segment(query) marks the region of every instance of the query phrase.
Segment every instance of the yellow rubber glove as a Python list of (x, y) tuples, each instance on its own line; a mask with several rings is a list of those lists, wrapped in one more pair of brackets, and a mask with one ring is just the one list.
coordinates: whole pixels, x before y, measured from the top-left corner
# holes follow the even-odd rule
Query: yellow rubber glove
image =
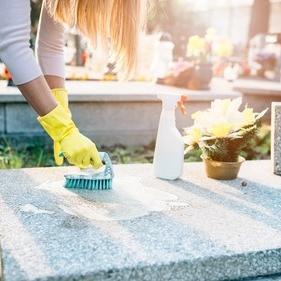
[(69, 111), (69, 113), (70, 115), (71, 113), (69, 109), (68, 102), (68, 93), (66, 89), (64, 88), (55, 88), (51, 90), (54, 97), (58, 104), (62, 105), (65, 110)]
[(54, 141), (54, 142), (58, 142), (61, 147), (61, 152), (71, 165), (72, 164), (81, 168), (86, 168), (90, 166), (90, 165), (97, 169), (103, 166), (102, 162), (95, 144), (89, 139), (80, 133), (78, 129), (73, 122), (70, 117), (68, 112), (59, 104), (58, 106), (46, 115), (38, 118), (38, 120), (43, 128)]
[[(71, 113), (69, 109), (68, 102), (68, 93), (66, 89), (64, 88), (56, 88), (51, 90), (54, 97), (58, 104), (59, 104), (69, 113), (70, 119), (71, 117)], [(55, 141), (53, 146), (55, 163), (58, 165), (62, 165), (64, 160), (63, 157), (60, 156), (61, 150), (61, 146), (59, 142)]]

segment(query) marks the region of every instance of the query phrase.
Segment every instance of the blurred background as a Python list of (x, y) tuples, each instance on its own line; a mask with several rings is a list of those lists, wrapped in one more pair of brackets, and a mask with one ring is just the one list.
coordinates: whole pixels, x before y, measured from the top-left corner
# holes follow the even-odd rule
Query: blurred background
[[(140, 61), (135, 80), (154, 80), (160, 78), (161, 83), (177, 85), (188, 88), (204, 88), (208, 85), (201, 85), (202, 81), (198, 81), (198, 77), (191, 73), (195, 66), (202, 68), (200, 75), (205, 75), (205, 80), (210, 80), (212, 76), (222, 76), (229, 80), (233, 80), (240, 76), (248, 76), (264, 78), (272, 80), (280, 80), (281, 34), (281, 0), (215, 0), (211, 1), (203, 0), (192, 1), (188, 0), (151, 0), (149, 5), (147, 33), (141, 37), (140, 55)], [(117, 80), (119, 75), (114, 72), (114, 62), (107, 62), (107, 56), (100, 50), (94, 50), (86, 39), (79, 36), (78, 32), (68, 29), (65, 42), (65, 60), (67, 67), (67, 79), (98, 80)], [(31, 17), (32, 25), (31, 47), (34, 46), (42, 0), (33, 0)], [(174, 77), (180, 75), (184, 76), (185, 81), (180, 81)], [(2, 64), (2, 78), (7, 78), (7, 74), (4, 70)]]
[[(156, 85), (174, 86), (174, 92), (192, 90), (191, 101), (184, 102), (188, 112), (186, 116), (178, 115), (178, 129), (191, 124), (190, 113), (207, 107), (214, 98), (218, 98), (242, 96), (245, 103), (249, 103), (257, 112), (271, 106), (271, 101), (281, 101), (281, 1), (277, 0), (150, 0), (146, 33), (141, 36), (139, 52), (139, 62), (136, 75), (130, 82), (114, 84), (120, 78), (114, 67), (114, 62), (110, 62), (106, 53), (102, 50), (94, 50), (87, 40), (71, 29), (67, 30), (65, 40), (65, 60), (67, 77), (73, 114), (82, 131), (102, 144), (114, 155), (113, 160), (118, 163), (137, 162), (152, 162), (154, 144), (161, 106), (156, 99), (147, 98), (148, 94), (157, 94), (159, 89)], [(13, 86), (12, 78), (4, 65), (0, 63), (0, 94), (0, 134), (5, 137), (0, 139), (0, 167), (12, 167), (53, 165), (51, 148), (47, 148), (36, 142), (34, 136), (42, 134), (33, 114), (25, 102), (14, 96), (15, 90), (9, 89), (6, 84)], [(266, 118), (266, 123), (252, 146), (247, 148), (244, 156), (248, 159), (268, 158), (270, 153), (270, 113)], [(42, 0), (33, 0), (31, 17), (32, 31), (30, 46), (34, 48)], [(194, 155), (187, 155), (186, 159), (191, 161), (200, 159), (198, 153)], [(100, 128), (94, 118), (100, 118), (104, 123)], [(23, 141), (23, 136), (31, 136), (32, 141)], [(134, 98), (124, 98), (123, 94), (137, 96)], [(190, 92), (181, 92), (184, 94), (190, 97)], [(18, 123), (15, 119), (27, 121)], [(1, 117), (1, 107), (5, 113)], [(23, 148), (18, 149), (19, 142)], [(13, 141), (19, 137), (21, 141)], [(85, 92), (89, 98), (84, 97)], [(17, 117), (11, 119), (7, 116)]]

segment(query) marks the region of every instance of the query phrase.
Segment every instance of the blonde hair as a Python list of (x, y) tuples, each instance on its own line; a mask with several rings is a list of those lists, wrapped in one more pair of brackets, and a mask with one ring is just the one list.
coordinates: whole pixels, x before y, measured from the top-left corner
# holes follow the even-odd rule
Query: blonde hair
[(72, 27), (75, 27), (91, 40), (94, 46), (97, 47), (99, 37), (103, 40), (110, 39), (110, 50), (113, 61), (116, 62), (117, 70), (121, 70), (126, 77), (129, 77), (135, 71), (137, 59), (137, 55), (138, 39), (140, 31), (143, 26), (143, 22), (144, 16), (143, 12), (146, 4), (144, 0), (46, 0), (48, 10), (55, 20), (62, 22)]

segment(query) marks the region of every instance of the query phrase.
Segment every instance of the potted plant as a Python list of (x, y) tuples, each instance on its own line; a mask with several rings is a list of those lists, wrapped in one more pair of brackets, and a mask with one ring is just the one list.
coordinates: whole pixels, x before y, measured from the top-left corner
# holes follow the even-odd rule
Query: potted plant
[(211, 57), (211, 45), (209, 41), (205, 37), (201, 37), (197, 35), (194, 35), (189, 38), (187, 46), (187, 57), (192, 60), (194, 64), (193, 71), (191, 78), (189, 82), (189, 88), (196, 89), (208, 89), (211, 80), (213, 75), (212, 64), (210, 59)]
[(186, 152), (197, 148), (201, 149), (202, 154), (201, 157), (205, 164), (207, 176), (215, 179), (228, 180), (236, 178), (238, 174), (241, 164), (246, 160), (240, 155), (242, 150), (257, 133), (260, 119), (266, 113), (267, 109), (259, 113), (254, 113), (253, 109), (246, 106), (243, 110), (239, 111), (242, 101), (241, 97), (233, 100), (227, 99), (222, 100), (218, 99), (211, 103), (211, 108), (204, 111), (198, 111), (191, 116), (194, 121), (194, 126), (185, 129), (185, 134), (184, 139), (186, 146)]

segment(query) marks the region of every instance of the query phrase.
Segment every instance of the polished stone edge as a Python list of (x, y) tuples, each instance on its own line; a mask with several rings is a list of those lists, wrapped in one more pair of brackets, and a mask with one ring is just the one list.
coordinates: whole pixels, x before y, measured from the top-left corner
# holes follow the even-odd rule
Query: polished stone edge
[(281, 275), (277, 274), (279, 275), (262, 276), (257, 277), (253, 278), (247, 278), (235, 280), (232, 281), (281, 281)]
[(2, 253), (1, 244), (1, 240), (0, 242), (0, 281), (4, 281), (3, 268), (3, 264)]
[[(197, 259), (190, 261), (185, 260), (172, 262), (165, 264), (140, 265), (134, 268), (112, 268), (111, 270), (107, 271), (90, 272), (82, 275), (78, 274), (63, 277), (51, 276), (45, 278), (44, 280), (49, 281), (58, 280), (62, 281), (87, 280), (103, 281), (106, 280), (110, 281), (121, 280), (135, 281), (144, 280), (154, 280), (169, 281), (173, 280), (208, 281), (216, 281), (221, 280), (228, 281), (232, 280), (239, 281), (281, 281), (277, 278), (273, 277), (257, 277), (260, 276), (265, 276), (268, 274), (281, 274), (281, 252), (274, 250), (265, 250), (263, 251), (237, 254), (232, 256), (227, 256), (209, 257)], [(272, 266), (275, 265), (275, 271), (272, 273)], [(209, 275), (205, 276), (208, 271)], [(278, 265), (275, 261), (279, 261)]]
[(279, 175), (281, 175), (281, 149), (280, 144), (281, 146), (281, 140), (280, 136), (281, 132), (280, 122), (281, 116), (281, 103), (279, 102), (274, 102), (272, 103), (271, 116), (271, 121), (272, 119), (271, 128), (271, 157), (273, 166), (273, 170), (274, 174)]

